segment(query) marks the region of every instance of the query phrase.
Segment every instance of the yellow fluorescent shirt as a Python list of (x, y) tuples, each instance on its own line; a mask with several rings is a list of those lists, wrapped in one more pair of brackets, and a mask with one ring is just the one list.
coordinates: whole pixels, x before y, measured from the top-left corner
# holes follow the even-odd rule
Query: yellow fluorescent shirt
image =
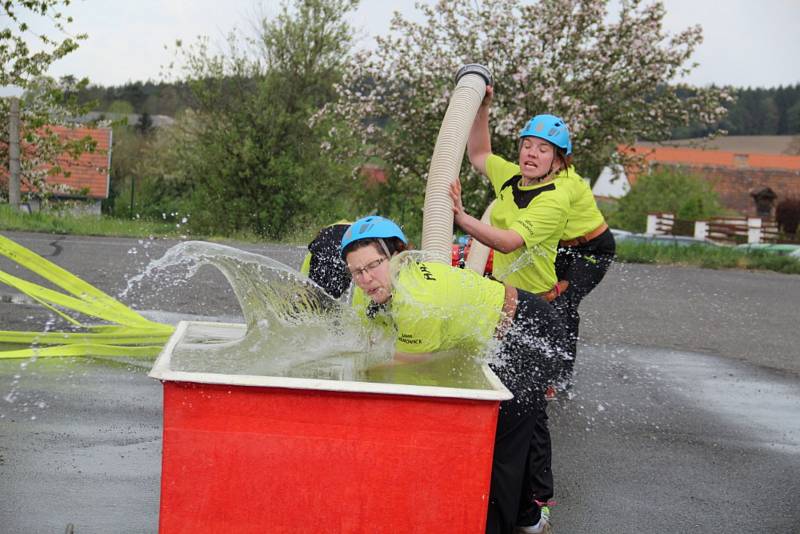
[(390, 313), (397, 330), (396, 351), (408, 353), (421, 353), (455, 349), (468, 351), (481, 349), (491, 339), (500, 318), (505, 292), (503, 284), (481, 276), (471, 270), (454, 268), (448, 265), (431, 262), (419, 262), (407, 254), (402, 254), (393, 261), (397, 266)]
[(571, 240), (589, 233), (601, 226), (605, 221), (602, 214), (597, 206), (595, 198), (588, 183), (576, 173), (574, 167), (570, 167), (566, 173), (560, 173), (556, 180), (566, 186), (569, 192), (570, 202), (570, 208), (563, 234), (561, 240)]
[(541, 185), (521, 186), (519, 166), (495, 155), (490, 155), (486, 162), (487, 174), (494, 188), (497, 200), (491, 214), (491, 225), (497, 228), (514, 230), (524, 239), (525, 246), (507, 254), (496, 251), (494, 257), (494, 276), (513, 286), (535, 293), (550, 291), (557, 281), (554, 264), (558, 243), (562, 236), (570, 208), (569, 186), (556, 179)]
[(304, 260), (301, 266), (300, 270), (301, 274), (308, 276), (309, 276), (310, 272), (310, 268), (311, 260), (312, 256), (310, 252), (305, 255)]

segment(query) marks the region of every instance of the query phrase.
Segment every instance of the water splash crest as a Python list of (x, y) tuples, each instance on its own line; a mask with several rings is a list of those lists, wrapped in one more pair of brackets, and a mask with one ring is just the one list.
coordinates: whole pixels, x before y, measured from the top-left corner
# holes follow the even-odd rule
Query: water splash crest
[(219, 270), (230, 284), (242, 310), (245, 322), (244, 336), (232, 339), (211, 328), (203, 335), (197, 333), (176, 347), (172, 356), (172, 370), (286, 376), (325, 375), (324, 367), (359, 369), (369, 364), (368, 360), (385, 360), (390, 356), (387, 343), (381, 343), (379, 332), (363, 321), (345, 301), (334, 299), (307, 277), (287, 266), (270, 258), (224, 245), (197, 241), (181, 242), (167, 251), (163, 257), (150, 263), (143, 273), (129, 282), (128, 288), (145, 277), (156, 276), (170, 268), (181, 266), (188, 269), (188, 277), (193, 276), (202, 265), (210, 265)]

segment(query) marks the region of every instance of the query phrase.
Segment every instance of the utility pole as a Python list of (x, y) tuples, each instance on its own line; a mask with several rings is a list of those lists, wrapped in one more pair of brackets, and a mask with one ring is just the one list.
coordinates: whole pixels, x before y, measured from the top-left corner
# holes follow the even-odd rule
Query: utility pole
[(135, 177), (131, 175), (131, 181), (130, 204), (130, 215), (131, 219), (134, 219), (134, 207), (135, 185)]
[(18, 97), (10, 97), (9, 128), (8, 126), (9, 135), (9, 203), (13, 208), (18, 209), (21, 201), (20, 194), (20, 176), (21, 172), (20, 161), (20, 105)]

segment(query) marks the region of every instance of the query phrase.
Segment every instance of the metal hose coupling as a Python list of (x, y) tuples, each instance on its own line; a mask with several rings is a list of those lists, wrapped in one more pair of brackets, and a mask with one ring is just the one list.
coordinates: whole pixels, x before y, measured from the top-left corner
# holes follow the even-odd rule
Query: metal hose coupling
[(487, 85), (493, 85), (493, 81), (491, 73), (488, 68), (480, 64), (473, 63), (464, 65), (458, 70), (455, 76), (455, 84), (457, 85), (460, 79), (467, 74), (476, 74), (482, 77)]

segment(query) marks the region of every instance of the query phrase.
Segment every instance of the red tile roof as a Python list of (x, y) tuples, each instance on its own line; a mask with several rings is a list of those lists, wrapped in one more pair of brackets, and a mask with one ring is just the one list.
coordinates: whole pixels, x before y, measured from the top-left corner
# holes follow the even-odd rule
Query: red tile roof
[(632, 148), (620, 147), (620, 151), (643, 155), (648, 162), (659, 162), (697, 166), (723, 166), (737, 168), (745, 167), (760, 168), (771, 168), (785, 170), (800, 170), (800, 156), (783, 155), (756, 153), (742, 153), (713, 150), (705, 150), (690, 148), (656, 147), (648, 147), (636, 146)]
[[(65, 153), (57, 157), (56, 161), (65, 173), (46, 176), (47, 183), (53, 185), (62, 185), (72, 190), (78, 191), (87, 190), (89, 199), (107, 199), (109, 194), (110, 174), (110, 152), (112, 140), (112, 130), (108, 128), (92, 128), (82, 127), (72, 128), (63, 126), (49, 125), (49, 129), (63, 140), (80, 140), (89, 135), (96, 143), (95, 149), (91, 152), (83, 152), (76, 161), (71, 155)], [(0, 180), (7, 183), (8, 177), (8, 169), (0, 169)], [(32, 146), (26, 146), (23, 140), (21, 148), (23, 159), (26, 151), (32, 150)], [(21, 192), (29, 192), (30, 188), (24, 182), (21, 186)], [(53, 168), (50, 164), (45, 169)]]
[(73, 128), (61, 126), (49, 126), (51, 130), (64, 140), (77, 140), (89, 136), (97, 143), (93, 152), (85, 152), (76, 160), (66, 154), (59, 156), (56, 161), (64, 170), (68, 172), (70, 176), (58, 175), (48, 176), (47, 181), (51, 184), (61, 184), (77, 190), (88, 188), (88, 197), (96, 199), (108, 199), (110, 178), (110, 153), (112, 138), (112, 130), (108, 128), (87, 128), (83, 127)]
[[(765, 169), (795, 171), (800, 170), (800, 156), (756, 153), (742, 153), (714, 150), (707, 150), (692, 148), (659, 147), (643, 146), (638, 145), (634, 147), (618, 146), (620, 153), (635, 154), (642, 156), (647, 164), (658, 163), (696, 167), (718, 167), (734, 169)], [(628, 177), (631, 184), (635, 183), (636, 177), (639, 173), (636, 169), (629, 168)]]
[(373, 185), (374, 184), (386, 184), (388, 181), (388, 177), (385, 169), (375, 164), (364, 164), (361, 168), (361, 175), (365, 177), (367, 181), (367, 184)]

